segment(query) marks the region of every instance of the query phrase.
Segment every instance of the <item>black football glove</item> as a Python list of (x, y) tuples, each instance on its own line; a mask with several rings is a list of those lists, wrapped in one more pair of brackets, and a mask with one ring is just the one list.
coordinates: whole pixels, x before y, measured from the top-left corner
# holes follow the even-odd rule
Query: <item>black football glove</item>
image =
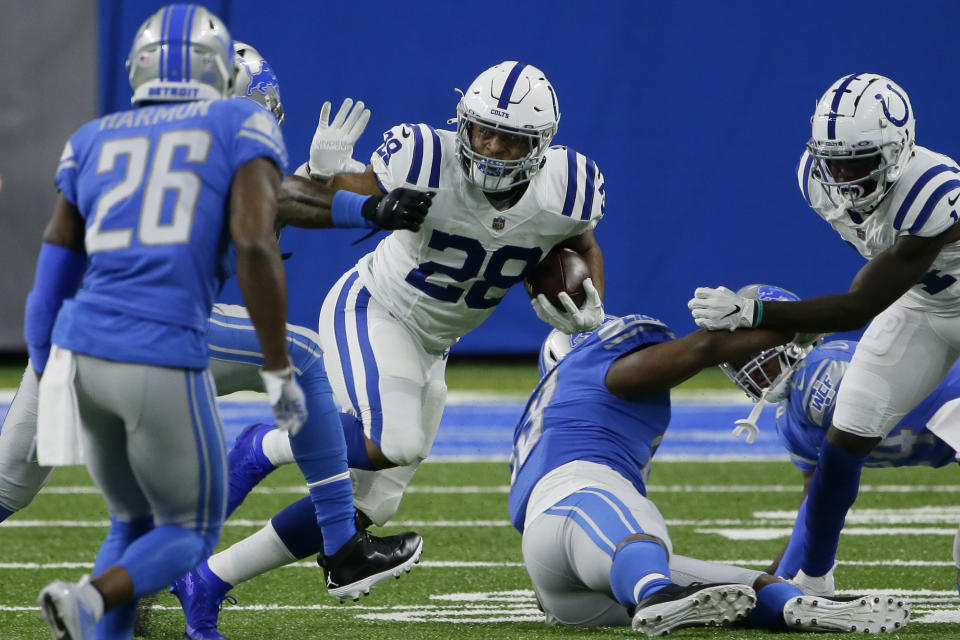
[(401, 229), (415, 231), (419, 230), (431, 204), (435, 192), (425, 192), (401, 187), (397, 188), (382, 196), (372, 196), (363, 203), (361, 214), (382, 230), (397, 230)]

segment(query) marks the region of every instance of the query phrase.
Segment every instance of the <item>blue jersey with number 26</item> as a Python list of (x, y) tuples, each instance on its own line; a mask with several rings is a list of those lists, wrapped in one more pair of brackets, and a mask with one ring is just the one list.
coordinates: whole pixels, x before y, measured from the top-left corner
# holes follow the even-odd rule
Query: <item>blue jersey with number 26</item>
[(278, 126), (270, 114), (253, 101), (238, 98), (148, 106), (103, 117), (81, 127), (67, 142), (56, 173), (56, 185), (84, 218), (87, 261), (82, 286), (73, 299), (65, 301), (54, 328), (52, 342), (66, 349), (111, 360), (190, 368), (206, 368), (208, 359), (205, 330), (212, 303), (222, 284), (229, 240), (228, 209), (231, 184), (236, 170), (255, 157), (267, 157), (283, 170), (287, 163), (286, 150)]
[(515, 527), (522, 532), (529, 497), (539, 479), (557, 467), (578, 459), (608, 466), (632, 482), (639, 492), (644, 495), (648, 465), (668, 425), (671, 413), (669, 392), (654, 393), (639, 401), (624, 400), (612, 394), (605, 385), (607, 370), (617, 359), (644, 346), (668, 341), (676, 337), (662, 322), (643, 315), (629, 315), (605, 324), (598, 330), (590, 334), (543, 377), (535, 390), (515, 431), (511, 467), (510, 517)]
[[(802, 368), (793, 375), (789, 397), (777, 407), (776, 428), (795, 465), (802, 471), (812, 471), (816, 466), (820, 448), (834, 413), (836, 396), (840, 383), (854, 353), (857, 343), (852, 341), (830, 341), (815, 349), (806, 359)], [(906, 415), (873, 450), (865, 462), (868, 467), (912, 466), (923, 465), (935, 467), (943, 466), (953, 461), (958, 455), (950, 446), (925, 427), (937, 412), (947, 403), (960, 398), (960, 364), (954, 366), (938, 387), (925, 399)]]

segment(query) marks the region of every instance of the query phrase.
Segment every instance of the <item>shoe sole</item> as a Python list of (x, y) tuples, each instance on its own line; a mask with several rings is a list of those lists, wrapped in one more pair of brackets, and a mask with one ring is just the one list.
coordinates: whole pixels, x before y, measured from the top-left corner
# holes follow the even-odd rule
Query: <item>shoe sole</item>
[(783, 610), (784, 618), (790, 628), (808, 631), (829, 631), (875, 633), (891, 633), (903, 629), (908, 623), (910, 611), (908, 606), (902, 601), (889, 596), (867, 596), (847, 601), (838, 601), (810, 596), (798, 596), (788, 601)]
[(756, 596), (751, 588), (740, 585), (719, 585), (696, 592), (678, 600), (651, 605), (635, 613), (632, 623), (632, 628), (636, 633), (651, 637), (669, 634), (674, 629), (692, 626), (724, 626), (744, 618), (756, 605)]
[(418, 563), (422, 552), (423, 544), (422, 538), (415, 552), (409, 559), (396, 566), (358, 581), (333, 589), (328, 589), (328, 593), (343, 603), (347, 598), (351, 598), (355, 601), (359, 600), (361, 595), (368, 595), (372, 586), (392, 576), (397, 579), (405, 572), (409, 573), (414, 565)]
[(62, 618), (59, 613), (56, 602), (50, 593), (44, 593), (41, 602), (41, 607), (44, 619), (50, 627), (53, 635), (54, 640), (73, 640)]

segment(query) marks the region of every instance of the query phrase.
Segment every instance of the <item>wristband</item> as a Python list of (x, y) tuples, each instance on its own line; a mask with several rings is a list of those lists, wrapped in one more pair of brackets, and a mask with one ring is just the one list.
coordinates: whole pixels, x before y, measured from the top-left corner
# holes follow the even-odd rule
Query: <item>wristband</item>
[(343, 228), (376, 228), (376, 224), (362, 216), (363, 204), (371, 197), (349, 191), (339, 190), (334, 195), (331, 206), (331, 216), (334, 227)]
[(754, 320), (752, 324), (752, 328), (756, 328), (760, 326), (763, 314), (763, 301), (759, 299), (756, 299), (755, 314)]

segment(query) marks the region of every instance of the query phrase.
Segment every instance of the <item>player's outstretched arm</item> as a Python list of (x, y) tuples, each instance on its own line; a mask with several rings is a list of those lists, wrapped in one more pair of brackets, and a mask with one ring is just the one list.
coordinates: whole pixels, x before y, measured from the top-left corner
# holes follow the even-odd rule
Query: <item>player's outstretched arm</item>
[(51, 335), (55, 319), (64, 299), (72, 296), (80, 285), (86, 261), (84, 246), (85, 223), (78, 210), (61, 192), (56, 203), (53, 215), (43, 234), (43, 242), (37, 264), (33, 289), (28, 296), (25, 313), (24, 334), (31, 362), (38, 375), (43, 373), (49, 352)]
[(265, 158), (254, 158), (239, 168), (232, 183), (230, 198), (230, 229), (237, 253), (237, 276), (243, 299), (255, 327), (264, 354), (264, 369), (269, 370), (285, 370), (290, 364), (286, 346), (286, 289), (285, 274), (274, 231), (280, 176), (276, 166)]
[[(764, 571), (765, 573), (776, 574), (781, 562), (790, 546), (790, 542), (796, 538), (802, 542), (803, 531), (797, 529), (805, 524), (799, 515), (795, 522), (793, 533), (778, 555)], [(802, 471), (804, 482), (801, 496), (798, 504), (798, 508), (802, 505), (809, 491), (810, 485), (814, 473), (811, 469), (810, 471)]]
[(756, 353), (791, 340), (794, 334), (771, 330), (747, 330), (730, 333), (699, 330), (682, 338), (652, 345), (630, 353), (618, 359), (609, 367), (605, 382), (609, 391), (618, 397), (629, 400), (637, 400), (649, 394), (669, 390), (704, 369), (744, 355)]
[(733, 330), (745, 326), (764, 327), (808, 333), (827, 333), (855, 330), (862, 327), (906, 292), (926, 274), (943, 247), (952, 242), (960, 241), (960, 221), (938, 236), (926, 238), (917, 236), (902, 236), (889, 248), (868, 262), (857, 274), (847, 292), (792, 302), (768, 301), (761, 304), (734, 294), (726, 288), (698, 288), (688, 305), (698, 326), (714, 330), (721, 329)]
[[(398, 188), (384, 195), (377, 185), (375, 194), (369, 195), (350, 189), (339, 189), (332, 181), (322, 182), (288, 174), (281, 184), (278, 202), (278, 221), (279, 225), (306, 228), (377, 228), (385, 230), (405, 229), (415, 231), (419, 229), (429, 208), (431, 194), (412, 189)], [(369, 185), (362, 179), (348, 182), (360, 189), (369, 189)]]

